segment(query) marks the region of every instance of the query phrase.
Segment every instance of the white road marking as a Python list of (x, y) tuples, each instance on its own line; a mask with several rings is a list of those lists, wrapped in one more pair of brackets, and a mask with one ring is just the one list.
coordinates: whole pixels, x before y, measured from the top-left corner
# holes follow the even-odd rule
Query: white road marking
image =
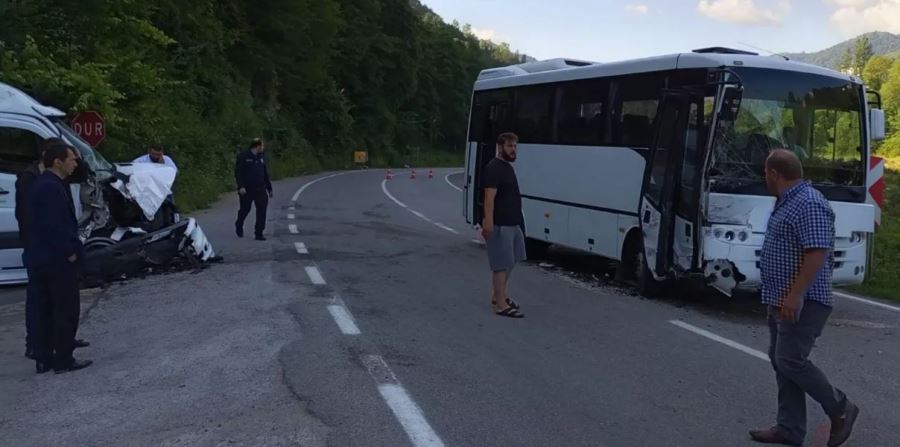
[(435, 222), (434, 225), (445, 230), (454, 234), (459, 234), (457, 231), (451, 228), (440, 223)]
[(762, 360), (769, 362), (770, 360), (767, 354), (726, 338), (720, 336), (713, 333), (689, 324), (679, 320), (671, 320), (670, 323), (704, 337), (714, 341), (718, 342), (735, 349)]
[(296, 224), (290, 224), (288, 228), (289, 228), (290, 233), (294, 234), (298, 234), (299, 233), (298, 228)]
[(894, 306), (871, 300), (859, 297), (845, 293), (837, 291), (833, 291), (833, 295), (843, 298), (855, 301), (874, 306), (898, 312), (900, 312), (900, 307)]
[(294, 211), (295, 210), (295, 206), (292, 205), (288, 207), (289, 212), (290, 211)]
[(444, 178), (446, 183), (450, 185), (453, 188), (461, 192), (462, 188), (459, 187), (452, 183), (449, 179), (450, 176), (453, 175), (457, 174), (464, 173), (464, 171), (459, 171), (461, 172), (454, 172), (447, 174)]
[(303, 242), (295, 242), (294, 244), (295, 248), (299, 255), (300, 254), (309, 254), (308, 250)]
[(472, 242), (481, 245), (485, 245), (485, 242), (482, 240), (476, 239), (472, 239)]
[(454, 234), (459, 234), (457, 231), (443, 224), (434, 222), (434, 221), (420, 212), (410, 208), (404, 203), (400, 201), (389, 192), (387, 188), (387, 180), (383, 180), (381, 185), (383, 190), (384, 194), (396, 204), (401, 207), (407, 210), (414, 215), (425, 221), (434, 225), (446, 231), (450, 232)]
[(287, 217), (288, 219), (292, 220), (296, 218), (295, 214), (288, 214)]
[(348, 309), (342, 305), (333, 304), (327, 306), (329, 312), (341, 331), (345, 335), (359, 335), (362, 333), (356, 325), (352, 316)]
[(382, 182), (382, 189), (386, 196), (394, 202), (399, 206), (403, 208), (408, 209), (407, 205), (397, 199), (388, 191), (386, 186), (387, 182), (388, 181), (384, 180)]
[(312, 283), (316, 285), (325, 285), (326, 283), (323, 277), (317, 267), (313, 266), (306, 266), (305, 270)]
[(367, 368), (370, 374), (378, 383), (378, 391), (404, 429), (413, 445), (417, 447), (443, 447), (444, 443), (428, 423), (421, 409), (414, 401), (397, 379), (384, 360), (380, 356), (368, 355), (362, 357), (362, 362)]
[(420, 218), (430, 223), (434, 223), (433, 222), (432, 220), (421, 213), (417, 211), (410, 209), (409, 210), (410, 212)]
[(361, 172), (368, 172), (366, 171), (344, 171), (315, 179), (305, 184), (300, 188), (296, 191), (292, 198), (292, 202), (296, 202), (301, 194), (309, 187), (321, 181), (338, 176)]

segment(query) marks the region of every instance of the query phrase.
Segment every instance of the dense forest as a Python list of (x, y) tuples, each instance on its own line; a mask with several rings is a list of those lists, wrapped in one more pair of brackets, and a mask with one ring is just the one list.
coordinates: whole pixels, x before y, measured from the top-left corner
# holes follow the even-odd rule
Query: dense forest
[(234, 153), (254, 136), (264, 136), (277, 176), (351, 165), (353, 150), (368, 150), (373, 163), (383, 165), (435, 161), (440, 158), (461, 161), (472, 85), (480, 69), (520, 62), (527, 57), (473, 35), (468, 27), (447, 23), (415, 0), (237, 0), (183, 2), (171, 0), (147, 2), (131, 0), (13, 0), (0, 2), (0, 80), (23, 89), (43, 102), (67, 111), (97, 110), (107, 119), (107, 138), (98, 149), (111, 161), (129, 160), (150, 145), (163, 145), (181, 168), (175, 194), (186, 209), (202, 205), (231, 186)]

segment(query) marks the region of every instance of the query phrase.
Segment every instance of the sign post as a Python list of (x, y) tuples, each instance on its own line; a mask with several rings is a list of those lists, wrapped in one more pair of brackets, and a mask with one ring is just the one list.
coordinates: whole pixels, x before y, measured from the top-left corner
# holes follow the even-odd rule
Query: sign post
[(359, 167), (366, 167), (368, 161), (368, 151), (354, 151), (354, 163)]
[(82, 139), (95, 148), (102, 142), (105, 137), (105, 122), (101, 115), (95, 111), (86, 111), (77, 114), (72, 120), (71, 124), (73, 129)]

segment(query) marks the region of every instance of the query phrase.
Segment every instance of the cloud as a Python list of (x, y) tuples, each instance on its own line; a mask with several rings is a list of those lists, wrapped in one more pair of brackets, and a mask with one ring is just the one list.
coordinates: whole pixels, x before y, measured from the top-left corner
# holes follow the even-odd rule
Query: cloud
[(780, 0), (774, 9), (761, 7), (757, 5), (755, 0), (701, 0), (698, 4), (698, 11), (709, 18), (718, 21), (749, 25), (776, 25), (782, 23), (783, 18), (790, 12), (790, 0)]
[(825, 0), (829, 3), (831, 3), (841, 7), (856, 7), (863, 6), (869, 3), (872, 3), (872, 0)]
[(830, 17), (830, 21), (847, 36), (852, 36), (871, 31), (884, 31), (900, 33), (900, 0), (827, 0), (838, 7)]
[(646, 15), (649, 10), (648, 6), (644, 4), (630, 4), (625, 6), (625, 9), (627, 12), (642, 15)]
[(473, 27), (471, 29), (471, 33), (480, 39), (485, 40), (493, 40), (496, 36), (496, 31), (492, 29), (480, 29)]

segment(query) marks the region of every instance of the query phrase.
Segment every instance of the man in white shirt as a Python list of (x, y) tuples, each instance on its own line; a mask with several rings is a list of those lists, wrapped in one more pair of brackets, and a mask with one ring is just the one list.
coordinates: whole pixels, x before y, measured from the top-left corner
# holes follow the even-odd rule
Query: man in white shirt
[(133, 163), (156, 163), (165, 165), (174, 168), (177, 172), (177, 167), (171, 158), (164, 154), (164, 150), (161, 148), (152, 146), (148, 149), (148, 153), (133, 160)]

